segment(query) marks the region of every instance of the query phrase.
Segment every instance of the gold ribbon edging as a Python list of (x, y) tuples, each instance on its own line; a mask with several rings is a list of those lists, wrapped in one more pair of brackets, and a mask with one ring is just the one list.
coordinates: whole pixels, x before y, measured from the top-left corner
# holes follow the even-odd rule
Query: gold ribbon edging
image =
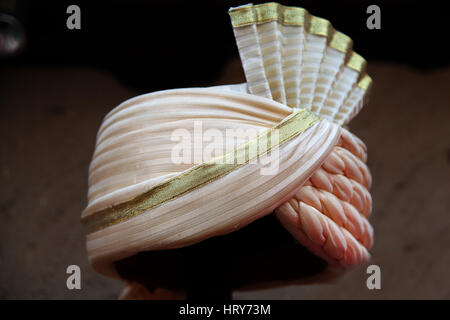
[[(298, 135), (310, 127), (319, 120), (318, 116), (306, 109), (303, 109), (285, 119), (277, 125), (252, 140), (239, 146), (234, 150), (220, 157), (215, 158), (208, 162), (195, 166), (181, 174), (162, 183), (154, 187), (142, 194), (132, 199), (105, 209), (93, 213), (82, 218), (82, 223), (86, 228), (86, 233), (91, 233), (132, 218), (152, 208), (160, 205), (195, 189), (221, 177), (246, 164), (254, 158), (261, 156), (276, 147)], [(243, 151), (246, 156), (250, 154), (249, 150), (257, 150), (257, 154), (252, 158), (248, 157), (244, 163), (237, 163), (237, 158)], [(278, 143), (274, 144), (269, 147), (264, 147), (275, 130), (277, 130), (279, 135)]]

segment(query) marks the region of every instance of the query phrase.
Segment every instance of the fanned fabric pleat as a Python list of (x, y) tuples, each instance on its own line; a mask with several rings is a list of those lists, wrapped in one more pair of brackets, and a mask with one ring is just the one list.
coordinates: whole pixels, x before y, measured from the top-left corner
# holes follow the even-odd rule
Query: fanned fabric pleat
[[(312, 15), (302, 8), (284, 6), (274, 3), (256, 5), (247, 5), (231, 9), (230, 14), (243, 67), (246, 75), (249, 92), (253, 94), (271, 98), (289, 106), (295, 110), (306, 108), (326, 119), (341, 125), (347, 124), (360, 110), (361, 95), (368, 95), (371, 79), (364, 73), (366, 61), (352, 50), (352, 40), (347, 36), (335, 30), (329, 21)], [(363, 92), (355, 87), (365, 77), (366, 86), (360, 86)], [(256, 68), (249, 68), (250, 63)]]

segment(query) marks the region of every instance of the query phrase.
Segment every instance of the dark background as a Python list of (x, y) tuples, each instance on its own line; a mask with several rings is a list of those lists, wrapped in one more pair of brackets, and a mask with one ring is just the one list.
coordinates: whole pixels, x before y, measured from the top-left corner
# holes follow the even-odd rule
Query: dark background
[[(16, 3), (13, 13), (24, 26), (27, 39), (23, 52), (0, 60), (0, 299), (116, 299), (123, 286), (119, 281), (105, 278), (95, 273), (89, 265), (80, 215), (86, 204), (88, 168), (94, 147), (96, 133), (104, 115), (121, 102), (138, 94), (163, 89), (245, 82), (227, 11), (229, 7), (248, 3), (243, 1), (0, 1), (0, 12)], [(450, 124), (450, 77), (448, 35), (450, 10), (440, 1), (324, 1), (279, 1), (283, 4), (305, 7), (310, 13), (330, 20), (336, 29), (349, 35), (354, 41), (354, 50), (368, 60), (368, 72), (374, 81), (370, 102), (352, 122), (349, 128), (367, 144), (369, 152), (368, 164), (373, 176), (373, 212), (370, 220), (376, 231), (371, 263), (379, 265), (382, 271), (382, 290), (371, 291), (366, 288), (366, 265), (353, 269), (334, 282), (296, 285), (234, 293), (235, 298), (340, 299), (450, 299)], [(66, 267), (72, 264), (80, 265), (82, 272), (82, 291), (71, 291), (66, 288)], [(381, 8), (381, 30), (366, 29), (367, 5), (376, 4)], [(66, 9), (72, 3), (81, 7), (81, 30), (68, 30)]]
[[(111, 71), (124, 82), (135, 88), (146, 92), (162, 89), (201, 85), (208, 85), (223, 71), (226, 61), (236, 55), (236, 47), (227, 11), (229, 7), (244, 4), (248, 1), (148, 1), (17, 1), (15, 13), (24, 24), (28, 40), (26, 50), (19, 56), (3, 61), (1, 65), (34, 65), (54, 67), (67, 66), (90, 66)], [(330, 20), (336, 29), (351, 36), (354, 41), (354, 50), (369, 60), (387, 61), (406, 64), (426, 70), (434, 69), (448, 64), (449, 49), (447, 45), (449, 16), (443, 1), (368, 1), (364, 0), (318, 1), (280, 1), (284, 5), (302, 6), (311, 13)], [(71, 4), (79, 5), (82, 12), (82, 30), (67, 30), (65, 9)], [(375, 4), (381, 8), (382, 30), (370, 30), (366, 28), (367, 6)]]

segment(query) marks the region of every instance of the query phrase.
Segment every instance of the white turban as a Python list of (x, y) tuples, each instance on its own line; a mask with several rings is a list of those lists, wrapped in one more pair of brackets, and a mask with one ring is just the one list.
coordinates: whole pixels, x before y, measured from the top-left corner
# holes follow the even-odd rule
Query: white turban
[(364, 143), (341, 126), (346, 125), (359, 111), (366, 102), (371, 80), (364, 70), (365, 60), (352, 51), (350, 38), (334, 30), (328, 21), (309, 15), (307, 10), (270, 3), (232, 8), (230, 14), (247, 82), (243, 84), (205, 88), (174, 89), (142, 95), (124, 102), (112, 110), (105, 118), (98, 132), (95, 151), (89, 170), (88, 204), (81, 217), (87, 231), (87, 247), (90, 260), (96, 270), (106, 275), (118, 277), (114, 262), (144, 251), (170, 249), (188, 246), (218, 235), (231, 233), (272, 212), (289, 232), (306, 247), (333, 265), (348, 266), (366, 262), (373, 239), (373, 231), (367, 219), (371, 211), (370, 174), (365, 162), (367, 155)]

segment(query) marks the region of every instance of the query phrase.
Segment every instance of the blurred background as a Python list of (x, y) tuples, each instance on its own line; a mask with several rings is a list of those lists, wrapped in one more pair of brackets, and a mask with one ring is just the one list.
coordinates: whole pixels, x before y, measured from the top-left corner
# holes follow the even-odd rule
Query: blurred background
[[(0, 0), (0, 299), (117, 299), (122, 287), (121, 283), (96, 274), (88, 264), (83, 230), (79, 218), (86, 204), (88, 167), (94, 146), (96, 133), (104, 115), (121, 102), (136, 95), (163, 89), (237, 83), (245, 82), (227, 11), (229, 7), (241, 5), (248, 1), (28, 1)], [(382, 289), (370, 291), (366, 286), (366, 266), (350, 270), (333, 283), (299, 285), (234, 293), (235, 299), (450, 299), (450, 293), (450, 93), (449, 48), (446, 43), (450, 30), (447, 20), (449, 11), (441, 1), (316, 1), (279, 1), (285, 5), (301, 6), (313, 14), (330, 20), (336, 29), (349, 35), (354, 41), (354, 50), (368, 60), (368, 73), (375, 79), (370, 103), (351, 124), (351, 130), (369, 145), (369, 164), (373, 177), (372, 193), (374, 206), (371, 219), (376, 237), (371, 263), (379, 265), (382, 272)], [(72, 264), (80, 265), (82, 272), (82, 289), (70, 291), (66, 286), (66, 267)], [(368, 30), (366, 8), (374, 3), (381, 8), (381, 30)], [(66, 25), (68, 5), (77, 4), (81, 10), (81, 30), (69, 30)]]

